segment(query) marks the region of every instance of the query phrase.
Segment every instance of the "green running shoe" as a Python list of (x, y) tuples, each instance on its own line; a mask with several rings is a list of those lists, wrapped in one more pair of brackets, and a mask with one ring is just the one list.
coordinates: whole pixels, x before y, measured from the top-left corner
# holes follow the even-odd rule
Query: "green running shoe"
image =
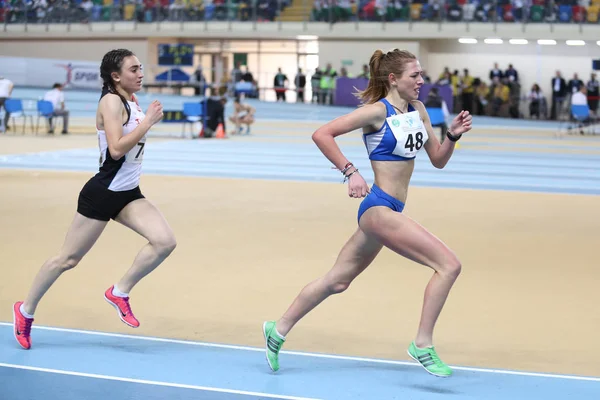
[(408, 355), (420, 364), (428, 372), (433, 375), (440, 377), (448, 377), (452, 375), (452, 369), (448, 367), (445, 363), (441, 361), (433, 346), (422, 349), (417, 347), (413, 341), (410, 345), (407, 351)]
[(268, 363), (271, 369), (275, 372), (279, 370), (279, 362), (278, 358), (280, 349), (285, 341), (285, 338), (280, 337), (275, 328), (277, 323), (274, 321), (267, 321), (263, 323), (263, 335), (265, 339), (266, 357)]

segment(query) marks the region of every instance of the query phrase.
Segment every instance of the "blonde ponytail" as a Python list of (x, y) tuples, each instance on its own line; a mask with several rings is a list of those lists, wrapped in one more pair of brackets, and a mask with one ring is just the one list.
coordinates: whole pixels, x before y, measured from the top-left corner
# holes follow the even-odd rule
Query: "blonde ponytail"
[(370, 59), (369, 65), (370, 71), (370, 79), (367, 88), (363, 91), (358, 91), (354, 94), (365, 104), (372, 104), (386, 97), (390, 88), (388, 79), (390, 72), (401, 76), (405, 69), (405, 66), (408, 62), (416, 60), (416, 56), (407, 51), (395, 49), (386, 53), (378, 49), (373, 54)]

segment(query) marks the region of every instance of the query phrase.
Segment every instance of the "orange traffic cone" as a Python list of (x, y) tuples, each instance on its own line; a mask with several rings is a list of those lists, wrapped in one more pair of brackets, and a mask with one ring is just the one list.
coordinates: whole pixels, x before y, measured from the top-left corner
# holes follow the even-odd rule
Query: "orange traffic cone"
[(225, 134), (223, 126), (223, 124), (219, 124), (216, 131), (215, 136), (216, 138), (221, 139), (225, 138)]

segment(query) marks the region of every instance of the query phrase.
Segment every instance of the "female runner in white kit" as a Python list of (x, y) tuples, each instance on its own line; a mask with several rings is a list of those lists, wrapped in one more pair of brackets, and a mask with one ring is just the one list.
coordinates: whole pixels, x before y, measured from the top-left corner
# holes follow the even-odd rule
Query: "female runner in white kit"
[[(172, 230), (159, 210), (142, 195), (139, 185), (147, 131), (162, 119), (163, 113), (162, 105), (157, 101), (152, 102), (145, 115), (141, 109), (134, 94), (141, 89), (143, 76), (141, 63), (131, 51), (124, 49), (116, 49), (108, 52), (103, 58), (100, 69), (103, 84), (102, 93), (97, 110), (96, 121), (100, 152), (100, 171), (85, 184), (79, 195), (77, 211), (63, 245), (58, 254), (47, 260), (40, 269), (25, 300), (13, 304), (15, 338), (22, 347), (28, 350), (31, 346), (30, 334), (34, 313), (42, 297), (63, 272), (75, 267), (94, 245), (111, 218), (148, 239), (148, 243), (141, 249), (130, 268), (120, 280), (105, 291), (104, 298), (116, 309), (121, 320), (132, 328), (140, 325), (131, 310), (129, 302), (129, 293), (136, 284), (165, 260), (177, 245)], [(117, 262), (111, 256), (107, 255), (106, 262)]]

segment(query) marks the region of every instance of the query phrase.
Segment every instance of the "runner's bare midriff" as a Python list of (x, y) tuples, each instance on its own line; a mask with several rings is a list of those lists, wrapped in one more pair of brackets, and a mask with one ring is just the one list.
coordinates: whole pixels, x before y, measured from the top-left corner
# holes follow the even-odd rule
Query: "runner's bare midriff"
[(408, 187), (414, 168), (414, 160), (410, 160), (406, 161), (370, 161), (375, 175), (375, 184), (386, 193), (404, 203), (405, 203), (407, 195)]

